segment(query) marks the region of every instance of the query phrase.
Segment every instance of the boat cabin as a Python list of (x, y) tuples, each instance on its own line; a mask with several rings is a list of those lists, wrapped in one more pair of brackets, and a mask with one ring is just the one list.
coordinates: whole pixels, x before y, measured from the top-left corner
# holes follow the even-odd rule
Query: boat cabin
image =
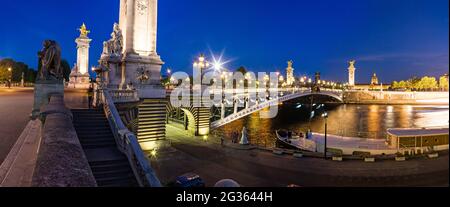
[(433, 150), (441, 150), (448, 149), (449, 143), (449, 128), (440, 128), (438, 129), (387, 129), (387, 142), (391, 148), (395, 148), (399, 151), (412, 150), (416, 153), (420, 151), (421, 152)]

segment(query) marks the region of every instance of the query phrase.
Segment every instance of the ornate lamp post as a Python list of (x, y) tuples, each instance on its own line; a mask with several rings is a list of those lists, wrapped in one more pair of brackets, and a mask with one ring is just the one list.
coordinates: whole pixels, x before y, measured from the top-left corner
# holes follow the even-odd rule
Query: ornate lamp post
[(325, 111), (322, 115), (322, 116), (325, 120), (325, 130), (324, 145), (324, 158), (327, 159), (327, 129), (328, 125), (327, 123), (328, 117), (328, 113), (326, 112)]
[(196, 68), (200, 69), (201, 78), (203, 78), (204, 73), (203, 75), (204, 70), (209, 68), (210, 67), (210, 63), (207, 61), (206, 60), (205, 56), (202, 54), (201, 54), (198, 59), (198, 61), (195, 61), (194, 64), (194, 68)]
[(8, 88), (10, 89), (11, 88), (12, 80), (12, 69), (10, 66), (8, 69), (9, 75), (9, 79)]

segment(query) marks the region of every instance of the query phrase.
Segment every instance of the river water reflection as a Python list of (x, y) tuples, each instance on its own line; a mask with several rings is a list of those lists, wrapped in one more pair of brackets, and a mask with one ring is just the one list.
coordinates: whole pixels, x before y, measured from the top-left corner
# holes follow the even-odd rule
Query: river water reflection
[(448, 127), (449, 123), (449, 106), (405, 105), (395, 105), (391, 106), (385, 105), (328, 105), (321, 108), (318, 106), (314, 106), (315, 112), (315, 116), (310, 122), (310, 106), (302, 105), (281, 105), (277, 118), (271, 119), (260, 119), (258, 112), (217, 129), (214, 133), (230, 138), (234, 131), (241, 131), (244, 125), (248, 130), (251, 143), (269, 147), (274, 146), (275, 142), (275, 137), (274, 132), (278, 129), (287, 129), (297, 131), (307, 131), (310, 127), (313, 132), (324, 133), (325, 125), (325, 120), (320, 116), (324, 111), (328, 111), (328, 133), (337, 135), (366, 138), (384, 139), (386, 136), (386, 130), (390, 128), (411, 128), (434, 127)]

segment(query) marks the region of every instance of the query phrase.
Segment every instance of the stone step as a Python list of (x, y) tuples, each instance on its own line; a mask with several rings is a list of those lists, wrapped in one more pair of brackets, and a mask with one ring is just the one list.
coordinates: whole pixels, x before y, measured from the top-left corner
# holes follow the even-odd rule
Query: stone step
[(140, 137), (148, 135), (159, 135), (161, 132), (161, 130), (157, 128), (153, 128), (149, 129), (139, 129), (138, 132), (138, 136)]
[(165, 140), (165, 135), (162, 135), (158, 134), (158, 136), (152, 135), (138, 135), (138, 140), (141, 142), (151, 141), (160, 140)]
[(124, 187), (139, 186), (126, 156), (120, 152), (117, 146), (108, 121), (102, 110), (73, 110), (74, 118), (74, 126), (77, 132), (78, 137), (83, 148), (97, 182), (98, 186), (102, 187), (106, 186), (115, 187)]
[(105, 115), (91, 116), (84, 116), (74, 115), (73, 118), (74, 118), (74, 122), (82, 122), (80, 123), (91, 121), (107, 121), (107, 119), (103, 116)]
[(87, 136), (92, 135), (96, 136), (101, 135), (112, 135), (112, 133), (110, 129), (105, 127), (105, 128), (102, 129), (102, 128), (85, 130), (76, 130), (78, 135), (82, 136), (85, 135)]
[(99, 187), (133, 187), (138, 186), (138, 184), (136, 180), (134, 178), (134, 174), (133, 176), (123, 177), (117, 177), (111, 178), (105, 179), (107, 178), (101, 178), (97, 180), (97, 183)]
[(138, 122), (138, 123), (147, 122), (164, 122), (165, 124), (166, 120), (166, 117), (165, 116), (162, 116), (158, 117), (139, 117)]
[(110, 178), (119, 177), (123, 177), (134, 176), (134, 174), (131, 168), (123, 167), (118, 169), (103, 171), (96, 171), (94, 174), (94, 175), (97, 179), (106, 178), (106, 179)]
[(80, 140), (81, 144), (86, 145), (92, 145), (99, 144), (97, 145), (110, 144), (114, 144), (114, 145), (116, 144), (115, 140), (111, 139), (82, 139), (84, 140)]
[(83, 149), (97, 149), (106, 148), (115, 147), (116, 145), (116, 143), (105, 143), (101, 144), (95, 143), (97, 144), (81, 144), (83, 145)]
[(148, 125), (139, 123), (138, 125), (138, 129), (156, 129), (165, 128), (166, 124), (165, 123), (151, 124)]

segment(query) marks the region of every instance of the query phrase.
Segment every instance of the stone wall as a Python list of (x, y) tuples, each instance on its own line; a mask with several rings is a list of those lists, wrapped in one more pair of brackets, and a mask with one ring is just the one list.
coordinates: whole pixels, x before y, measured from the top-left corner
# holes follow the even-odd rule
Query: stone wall
[(42, 139), (32, 182), (32, 186), (39, 187), (93, 187), (97, 186), (96, 182), (82, 148), (73, 125), (71, 111), (65, 107), (63, 96), (56, 95), (51, 97), (50, 103), (43, 108), (41, 118), (43, 122), (42, 135)]
[(381, 92), (363, 91), (348, 91), (344, 93), (344, 103), (367, 104), (448, 104), (449, 94), (448, 92), (399, 92), (385, 91)]
[(0, 166), (0, 187), (31, 187), (32, 178), (34, 171), (37, 157), (38, 153), (37, 153), (41, 139), (41, 132), (42, 124), (40, 120), (31, 120), (27, 125), (4, 161)]

